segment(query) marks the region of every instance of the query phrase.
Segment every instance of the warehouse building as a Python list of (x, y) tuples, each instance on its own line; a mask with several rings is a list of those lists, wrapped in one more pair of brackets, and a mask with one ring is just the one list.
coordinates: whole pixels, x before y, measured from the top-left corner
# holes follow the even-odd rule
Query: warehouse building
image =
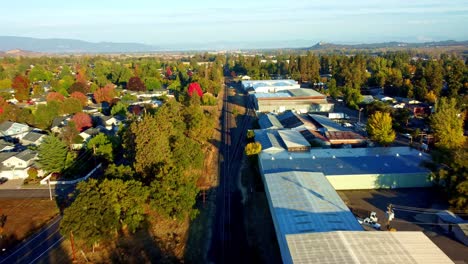
[(273, 154), (263, 153), (259, 154), (259, 159), (266, 173), (290, 170), (296, 170), (323, 173), (331, 184), (337, 190), (377, 189), (382, 188), (404, 188), (427, 187), (432, 186), (432, 182), (429, 177), (430, 171), (421, 165), (430, 160), (429, 155), (407, 147), (391, 147), (385, 148), (360, 148), (338, 149), (312, 149), (308, 152), (294, 153), (290, 153), (286, 151), (278, 152)]
[(333, 111), (333, 105), (327, 102), (326, 96), (312, 89), (297, 88), (297, 89), (282, 90), (281, 92), (269, 93), (261, 93), (257, 92), (251, 95), (253, 98), (255, 107), (258, 112), (271, 112), (280, 113), (289, 110), (302, 113), (315, 112), (328, 112)]
[[(356, 186), (360, 184), (346, 183), (350, 179), (362, 183), (362, 187), (370, 187), (368, 180), (364, 180), (360, 176), (369, 174), (394, 175), (402, 175), (402, 179), (411, 178), (414, 173), (421, 173), (425, 170), (419, 169), (419, 162), (429, 157), (405, 148), (376, 148), (372, 149), (343, 149), (311, 150), (310, 152), (292, 153), (285, 150), (274, 152), (263, 151), (259, 156), (259, 164), (282, 258), (283, 263), (449, 263), (453, 263), (446, 255), (421, 232), (382, 232), (364, 231), (356, 219), (336, 192), (337, 185)], [(333, 181), (329, 177), (341, 175), (345, 182)], [(279, 132), (275, 130), (263, 130), (267, 133)], [(396, 187), (403, 187), (397, 183)]]
[(294, 80), (286, 79), (280, 80), (244, 80), (241, 82), (242, 88), (246, 91), (251, 91), (257, 93), (274, 93), (286, 90), (299, 89), (300, 85)]

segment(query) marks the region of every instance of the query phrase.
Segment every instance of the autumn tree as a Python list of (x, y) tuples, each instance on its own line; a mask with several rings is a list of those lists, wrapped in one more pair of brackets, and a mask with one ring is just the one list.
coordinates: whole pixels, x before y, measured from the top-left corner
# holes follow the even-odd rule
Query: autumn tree
[(127, 88), (128, 90), (137, 91), (145, 91), (146, 89), (145, 85), (139, 77), (135, 76), (130, 78), (127, 84)]
[(81, 132), (82, 131), (86, 128), (92, 127), (92, 121), (91, 117), (87, 114), (82, 112), (78, 112), (72, 117), (72, 121), (74, 122), (77, 129), (77, 130)]
[(15, 98), (19, 101), (21, 101), (28, 100), (30, 95), (30, 90), (29, 81), (26, 77), (21, 75), (17, 75), (13, 80), (12, 83), (12, 87), (15, 91)]
[(46, 98), (47, 102), (53, 101), (57, 101), (62, 102), (65, 100), (65, 97), (61, 94), (57, 92), (50, 92), (48, 93)]
[(62, 115), (66, 115), (73, 114), (80, 112), (84, 109), (83, 108), (82, 104), (79, 99), (72, 97), (68, 98), (67, 97), (61, 105), (60, 112)]
[(82, 106), (86, 106), (88, 102), (88, 97), (84, 94), (80, 92), (76, 91), (76, 92), (71, 93), (70, 97), (79, 100)]
[(83, 140), (79, 134), (80, 133), (76, 127), (76, 125), (74, 121), (69, 121), (65, 127), (64, 127), (59, 136), (62, 140), (68, 147), (71, 151), (73, 148), (73, 144), (81, 143)]
[(71, 94), (74, 92), (79, 92), (85, 94), (87, 94), (89, 92), (89, 88), (87, 84), (80, 82), (76, 82), (72, 84), (68, 90), (68, 93)]
[(248, 143), (245, 148), (245, 152), (247, 156), (251, 156), (259, 154), (261, 152), (262, 148), (261, 144), (258, 142), (251, 142), (253, 143)]
[(369, 117), (367, 124), (367, 131), (371, 139), (385, 146), (388, 145), (394, 141), (396, 135), (392, 127), (392, 119), (389, 113), (385, 113), (377, 111)]
[(435, 135), (436, 139), (436, 146), (441, 148), (450, 149), (454, 149), (458, 147), (462, 146), (466, 139), (463, 132), (464, 113), (458, 109), (456, 100), (453, 98), (448, 99), (443, 96), (438, 102), (436, 106), (436, 112), (430, 117), (431, 125)]
[(115, 89), (113, 84), (106, 84), (105, 86), (96, 90), (93, 95), (96, 102), (97, 103), (106, 102), (111, 103), (114, 98), (116, 94)]

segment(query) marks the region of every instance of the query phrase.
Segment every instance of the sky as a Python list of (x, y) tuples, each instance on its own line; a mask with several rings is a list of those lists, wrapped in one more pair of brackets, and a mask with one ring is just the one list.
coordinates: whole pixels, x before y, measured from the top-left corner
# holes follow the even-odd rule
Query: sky
[(248, 45), (252, 47), (311, 46), (320, 41), (338, 43), (370, 43), (392, 41), (420, 42), (448, 40), (468, 40), (468, 0), (384, 0), (320, 0), (239, 0), (235, 1), (209, 0), (177, 0), (173, 1), (147, 0), (81, 0), (77, 1), (55, 0), (1, 1), (0, 35), (45, 38), (68, 38), (96, 42), (106, 41), (117, 42), (134, 42), (160, 46), (177, 45), (188, 46), (202, 43), (215, 45), (221, 43), (233, 43)]

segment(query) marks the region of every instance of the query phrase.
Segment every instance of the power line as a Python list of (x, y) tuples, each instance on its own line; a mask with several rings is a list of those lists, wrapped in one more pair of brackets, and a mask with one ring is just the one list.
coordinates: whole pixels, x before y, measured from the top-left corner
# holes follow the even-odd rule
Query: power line
[[(393, 204), (393, 207), (409, 210), (421, 211), (434, 212), (440, 212), (447, 211), (445, 210), (440, 209), (424, 208), (414, 207), (398, 205)], [(468, 212), (467, 210), (448, 210), (449, 211), (453, 213), (461, 212), (463, 214)]]
[[(413, 210), (403, 209), (396, 207), (395, 209), (395, 207), (392, 209), (400, 211), (411, 212), (423, 214), (437, 214), (441, 212), (445, 212), (443, 210), (439, 211), (421, 211)], [(456, 213), (456, 215), (468, 215), (468, 213)]]

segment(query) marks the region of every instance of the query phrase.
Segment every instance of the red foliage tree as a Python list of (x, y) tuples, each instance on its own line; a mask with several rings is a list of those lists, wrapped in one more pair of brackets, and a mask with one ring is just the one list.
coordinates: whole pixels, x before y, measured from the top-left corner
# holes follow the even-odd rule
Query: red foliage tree
[(86, 128), (92, 127), (92, 121), (91, 117), (87, 114), (82, 112), (79, 112), (74, 115), (71, 120), (74, 122), (77, 129), (77, 130), (81, 132), (82, 131)]
[(76, 68), (77, 73), (76, 74), (76, 82), (83, 83), (83, 84), (87, 84), (86, 69), (87, 68), (82, 67), (79, 65), (77, 65)]
[(65, 99), (65, 97), (61, 94), (57, 92), (50, 92), (48, 93), (46, 98), (47, 102), (56, 101), (58, 101), (63, 102)]
[(138, 77), (135, 76), (130, 78), (127, 84), (127, 88), (128, 90), (137, 91), (144, 91), (146, 90), (146, 86), (145, 85), (139, 77)]
[(68, 91), (71, 95), (74, 92), (79, 92), (85, 94), (87, 94), (89, 91), (89, 86), (82, 82), (76, 82), (72, 84)]
[(97, 89), (94, 93), (94, 98), (97, 103), (106, 102), (111, 103), (115, 96), (115, 92), (114, 85), (112, 84), (108, 84), (102, 88)]
[(194, 83), (190, 83), (188, 87), (188, 92), (189, 96), (192, 96), (195, 91), (199, 97), (201, 97), (203, 96), (203, 92), (201, 88), (199, 83), (195, 82)]
[(11, 87), (15, 90), (15, 98), (19, 101), (21, 101), (28, 100), (30, 95), (29, 81), (26, 77), (21, 75), (17, 75), (12, 81)]
[(74, 92), (69, 96), (72, 98), (78, 99), (81, 102), (82, 106), (86, 106), (88, 101), (88, 99), (86, 95), (80, 92)]
[(168, 79), (171, 75), (172, 76), (173, 73), (170, 66), (167, 66), (166, 69), (166, 76)]

